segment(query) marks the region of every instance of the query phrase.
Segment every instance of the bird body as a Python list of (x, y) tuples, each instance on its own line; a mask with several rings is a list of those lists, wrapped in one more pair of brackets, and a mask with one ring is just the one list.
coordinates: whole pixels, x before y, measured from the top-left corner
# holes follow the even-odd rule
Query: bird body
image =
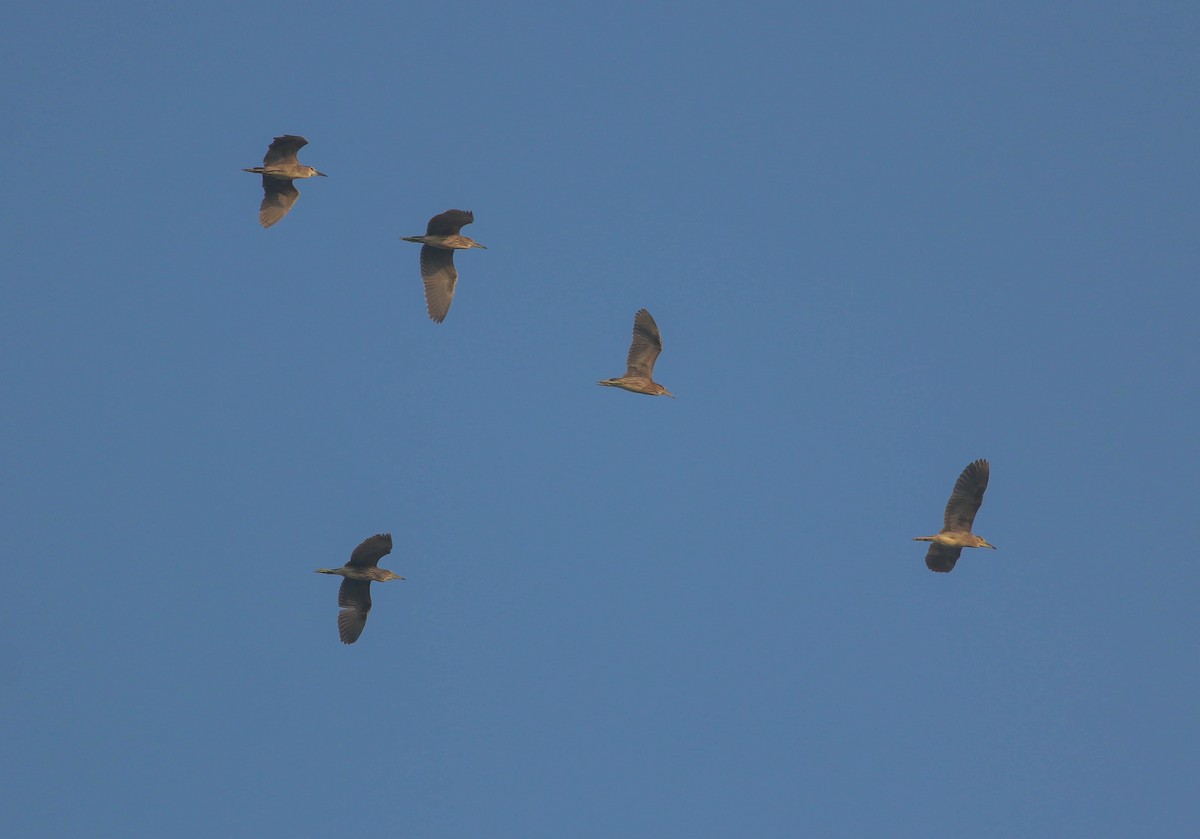
[(625, 376), (606, 380), (599, 380), (595, 383), (602, 386), (614, 387), (641, 394), (654, 396), (665, 395), (675, 398), (665, 387), (646, 378)]
[(982, 537), (971, 532), (974, 520), (980, 506), (989, 481), (990, 467), (988, 461), (980, 459), (968, 465), (959, 476), (946, 507), (943, 530), (932, 536), (914, 537), (914, 541), (932, 542), (926, 557), (927, 566), (931, 571), (947, 573), (952, 571), (964, 547), (996, 549)]
[(339, 591), (338, 603), (341, 610), (338, 616), (339, 637), (344, 644), (352, 644), (358, 639), (365, 627), (367, 616), (371, 609), (370, 583), (406, 579), (390, 571), (377, 567), (378, 561), (392, 550), (392, 538), (390, 534), (379, 534), (365, 540), (354, 550), (350, 559), (343, 567), (332, 569), (317, 569), (317, 573), (336, 575), (344, 578)]
[(403, 241), (421, 243), (428, 246), (445, 250), (466, 249), (477, 247), (487, 249), (485, 246), (468, 237), (456, 234), (446, 235), (427, 235), (417, 237), (402, 237)]
[(995, 548), (981, 537), (969, 532), (957, 531), (944, 531), (932, 536), (914, 537), (914, 541), (925, 541), (935, 543), (939, 545), (954, 547), (984, 547)]
[(294, 164), (265, 166), (246, 168), (242, 171), (263, 175), (270, 178), (291, 180), (298, 178), (307, 178), (317, 176), (327, 176), (310, 166)]
[(371, 568), (356, 568), (345, 566), (333, 569), (318, 569), (317, 573), (336, 575), (352, 580), (372, 582), (383, 582), (404, 578), (388, 570), (375, 567)]
[(263, 228), (270, 227), (286, 215), (298, 199), (299, 193), (292, 183), (293, 179), (327, 175), (312, 167), (298, 163), (297, 153), (308, 141), (303, 137), (295, 135), (283, 135), (274, 139), (264, 157), (262, 166), (242, 169), (244, 171), (262, 175), (264, 197), (260, 205), (259, 221)]
[(646, 309), (640, 309), (635, 316), (633, 336), (627, 359), (627, 370), (625, 376), (597, 381), (597, 385), (620, 388), (633, 392), (654, 396), (665, 395), (675, 398), (663, 385), (654, 382), (652, 377), (654, 364), (662, 349), (661, 335), (655, 321)]
[(462, 227), (473, 222), (474, 218), (471, 211), (452, 209), (434, 216), (429, 220), (426, 234), (422, 236), (402, 237), (402, 240), (422, 244), (420, 255), (420, 272), (424, 283), (428, 314), (433, 321), (440, 323), (446, 317), (454, 295), (458, 274), (453, 262), (453, 250), (477, 248), (486, 249), (486, 246), (460, 234)]

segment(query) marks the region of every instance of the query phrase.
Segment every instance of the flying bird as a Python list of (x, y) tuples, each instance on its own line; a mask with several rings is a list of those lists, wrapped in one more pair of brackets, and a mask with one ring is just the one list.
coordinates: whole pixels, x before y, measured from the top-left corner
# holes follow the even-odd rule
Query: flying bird
[(401, 237), (405, 241), (423, 244), (420, 254), (420, 270), (424, 285), (428, 314), (433, 321), (440, 323), (445, 319), (453, 298), (458, 275), (453, 262), (453, 254), (455, 249), (486, 248), (486, 246), (459, 234), (462, 227), (473, 222), (474, 218), (472, 211), (451, 209), (430, 218), (425, 236)]
[(633, 335), (627, 359), (627, 371), (623, 377), (597, 381), (597, 385), (615, 387), (638, 393), (655, 396), (664, 395), (675, 398), (663, 385), (655, 383), (652, 378), (654, 364), (662, 349), (661, 335), (655, 321), (646, 309), (641, 309), (635, 315)]
[(981, 537), (972, 533), (971, 529), (976, 515), (982, 503), (989, 479), (990, 469), (988, 460), (980, 459), (967, 466), (958, 478), (945, 510), (944, 528), (934, 536), (913, 537), (915, 541), (932, 542), (926, 556), (926, 564), (931, 571), (948, 573), (953, 570), (963, 547), (996, 548)]
[(264, 194), (259, 213), (259, 222), (263, 228), (268, 228), (283, 218), (297, 201), (299, 193), (293, 184), (293, 179), (327, 175), (312, 167), (300, 164), (297, 159), (297, 152), (309, 142), (303, 137), (294, 135), (284, 135), (275, 138), (269, 147), (261, 167), (247, 168), (242, 171), (261, 174)]
[(338, 604), (341, 609), (338, 616), (339, 639), (345, 644), (353, 644), (361, 634), (372, 606), (370, 591), (370, 583), (406, 579), (388, 570), (377, 567), (379, 560), (392, 551), (392, 538), (390, 534), (378, 534), (367, 539), (355, 548), (349, 561), (343, 567), (332, 569), (318, 569), (317, 573), (337, 575), (344, 578), (339, 591)]

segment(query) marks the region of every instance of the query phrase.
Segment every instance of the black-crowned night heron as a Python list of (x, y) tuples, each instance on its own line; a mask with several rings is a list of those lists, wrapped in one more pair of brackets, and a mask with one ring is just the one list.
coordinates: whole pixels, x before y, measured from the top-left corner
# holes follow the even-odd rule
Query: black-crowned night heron
[(269, 147), (261, 166), (242, 170), (262, 175), (264, 197), (260, 206), (259, 219), (262, 228), (269, 228), (288, 213), (299, 197), (299, 193), (292, 183), (293, 179), (327, 175), (310, 166), (299, 164), (296, 153), (309, 142), (303, 137), (294, 135), (284, 135), (275, 138)]
[(929, 569), (936, 572), (948, 572), (952, 571), (964, 547), (996, 548), (981, 537), (971, 532), (974, 519), (981, 505), (988, 485), (990, 469), (988, 460), (980, 459), (967, 466), (958, 478), (945, 510), (943, 530), (934, 536), (913, 537), (915, 541), (932, 542), (926, 556), (926, 563)]
[(471, 211), (451, 209), (430, 218), (425, 236), (401, 237), (405, 241), (423, 244), (420, 254), (420, 270), (424, 285), (429, 318), (439, 323), (446, 317), (453, 298), (458, 275), (453, 262), (454, 249), (487, 248), (468, 237), (459, 235), (462, 227), (473, 222), (474, 218)]
[(372, 604), (370, 593), (370, 583), (405, 579), (388, 570), (377, 567), (379, 560), (392, 551), (392, 538), (390, 534), (378, 534), (367, 539), (355, 548), (349, 561), (342, 568), (328, 569), (318, 569), (317, 573), (337, 575), (344, 578), (339, 591), (338, 604), (341, 610), (338, 616), (338, 627), (341, 641), (346, 644), (353, 644), (362, 633)]
[(662, 349), (661, 335), (655, 321), (646, 309), (641, 309), (635, 315), (633, 335), (627, 359), (627, 371), (623, 377), (597, 381), (598, 385), (621, 388), (632, 392), (655, 396), (664, 395), (675, 398), (663, 385), (654, 382), (652, 378), (654, 364)]

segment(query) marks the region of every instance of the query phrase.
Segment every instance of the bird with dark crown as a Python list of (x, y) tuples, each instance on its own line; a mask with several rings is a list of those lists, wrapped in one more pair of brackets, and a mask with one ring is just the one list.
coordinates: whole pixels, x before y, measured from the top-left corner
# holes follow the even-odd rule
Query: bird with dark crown
[(445, 319), (453, 299), (458, 276), (453, 260), (454, 250), (475, 248), (488, 249), (484, 245), (460, 234), (462, 227), (473, 222), (474, 218), (472, 211), (450, 209), (429, 219), (425, 236), (400, 237), (405, 241), (423, 244), (420, 254), (420, 271), (425, 289), (428, 314), (433, 321), (440, 323)]
[(654, 382), (652, 377), (654, 364), (662, 349), (662, 339), (657, 325), (647, 309), (641, 309), (635, 315), (633, 336), (627, 358), (627, 370), (624, 376), (610, 379), (597, 381), (598, 385), (619, 388), (642, 394), (655, 396), (664, 395), (675, 398), (663, 385)]
[(303, 137), (295, 135), (285, 135), (274, 138), (264, 158), (262, 166), (242, 169), (247, 172), (261, 174), (264, 196), (260, 205), (259, 220), (261, 227), (267, 228), (275, 224), (289, 212), (298, 199), (299, 193), (293, 184), (293, 179), (327, 175), (312, 167), (298, 163), (297, 152), (309, 142)]
[(980, 459), (967, 466), (959, 476), (945, 509), (943, 530), (932, 536), (913, 537), (915, 541), (932, 542), (926, 557), (927, 566), (931, 571), (947, 573), (953, 570), (963, 547), (996, 549), (993, 545), (971, 531), (975, 517), (981, 505), (989, 482), (990, 466), (988, 460)]
[(343, 580), (339, 591), (338, 604), (341, 609), (338, 616), (338, 627), (341, 641), (346, 644), (353, 644), (361, 634), (372, 606), (370, 591), (370, 583), (406, 579), (390, 571), (377, 567), (380, 559), (392, 551), (392, 538), (390, 534), (378, 534), (367, 539), (355, 548), (349, 561), (343, 567), (332, 569), (317, 569), (317, 573), (341, 576)]

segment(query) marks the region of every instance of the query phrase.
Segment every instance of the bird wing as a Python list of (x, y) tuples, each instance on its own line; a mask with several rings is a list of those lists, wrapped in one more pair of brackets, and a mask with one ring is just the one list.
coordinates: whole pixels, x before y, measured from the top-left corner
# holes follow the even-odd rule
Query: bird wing
[(393, 544), (391, 534), (378, 534), (365, 540), (355, 548), (350, 559), (346, 564), (355, 567), (375, 567), (381, 558), (391, 552)]
[(358, 639), (364, 629), (368, 614), (372, 606), (369, 581), (356, 580), (345, 578), (342, 583), (339, 592), (338, 604), (341, 609), (338, 616), (338, 624), (340, 639), (344, 644), (352, 644)]
[(451, 209), (432, 217), (428, 222), (426, 235), (458, 235), (462, 227), (473, 222), (473, 212), (455, 209)]
[(440, 323), (445, 319), (452, 302), (458, 275), (453, 262), (453, 251), (428, 245), (423, 245), (420, 254), (420, 269), (425, 289), (425, 294), (429, 317), (434, 321)]
[(645, 308), (636, 312), (632, 340), (628, 356), (626, 377), (639, 377), (651, 379), (654, 364), (662, 349), (662, 343), (659, 330), (653, 318)]
[(970, 532), (977, 512), (981, 505), (988, 483), (990, 470), (988, 461), (980, 459), (972, 463), (965, 468), (957, 480), (946, 507), (944, 521), (944, 531), (957, 531)]
[(934, 543), (931, 544), (926, 556), (926, 565), (931, 571), (947, 573), (952, 571), (961, 554), (962, 548), (945, 546)]
[(284, 217), (291, 209), (299, 197), (299, 193), (290, 179), (281, 179), (263, 175), (263, 182), (264, 196), (260, 206), (259, 218), (260, 224), (263, 228), (268, 228)]
[(303, 137), (294, 135), (284, 135), (274, 138), (267, 151), (263, 161), (264, 166), (288, 162), (296, 163), (298, 150), (309, 142)]

